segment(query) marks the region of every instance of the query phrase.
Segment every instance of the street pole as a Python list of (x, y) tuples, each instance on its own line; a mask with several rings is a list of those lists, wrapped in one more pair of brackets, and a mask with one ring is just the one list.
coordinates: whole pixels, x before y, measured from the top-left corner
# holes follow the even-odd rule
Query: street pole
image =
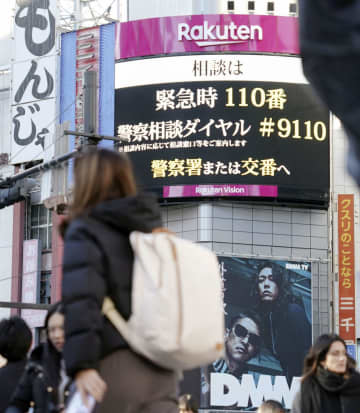
[(81, 14), (82, 14), (81, 9), (81, 0), (74, 0), (75, 3), (74, 6), (75, 25), (74, 26), (75, 30), (81, 29), (80, 28), (80, 22), (82, 17)]
[[(85, 134), (96, 134), (97, 124), (97, 72), (93, 71), (85, 71), (84, 74), (84, 130)], [(84, 146), (96, 146), (100, 140), (88, 137), (84, 137)]]
[(8, 302), (0, 301), (0, 308), (20, 309), (24, 309), (43, 310), (47, 310), (49, 309), (51, 305), (45, 304), (26, 303), (20, 302)]

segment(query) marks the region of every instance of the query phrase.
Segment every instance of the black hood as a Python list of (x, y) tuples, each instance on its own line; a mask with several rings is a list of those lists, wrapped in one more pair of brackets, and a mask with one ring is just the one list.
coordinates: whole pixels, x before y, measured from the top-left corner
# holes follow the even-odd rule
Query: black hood
[(36, 347), (34, 348), (30, 355), (30, 360), (36, 362), (41, 362), (47, 350), (46, 348), (48, 344), (46, 343), (41, 343)]
[(50, 353), (53, 353), (61, 357), (61, 353), (60, 353), (50, 344), (49, 340), (44, 341), (46, 342), (41, 343), (36, 347), (33, 349), (30, 355), (30, 360), (36, 362), (43, 362), (44, 359), (48, 357)]
[(151, 194), (146, 194), (142, 193), (135, 196), (120, 198), (103, 202), (99, 204), (89, 212), (89, 216), (97, 220), (105, 223), (112, 227), (114, 227), (122, 232), (130, 232), (135, 230), (143, 232), (151, 232), (153, 229), (162, 225), (161, 220), (160, 209), (156, 201), (156, 197)]

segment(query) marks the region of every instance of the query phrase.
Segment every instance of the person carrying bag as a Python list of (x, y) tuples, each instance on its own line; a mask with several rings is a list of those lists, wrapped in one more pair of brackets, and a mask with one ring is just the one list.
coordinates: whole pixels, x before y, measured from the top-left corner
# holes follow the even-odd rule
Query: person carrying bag
[[(65, 330), (66, 340), (64, 356), (68, 374), (74, 379), (78, 390), (85, 400), (87, 394), (92, 395), (98, 403), (95, 409), (96, 413), (120, 411), (124, 413), (177, 413), (177, 368), (171, 364), (165, 366), (153, 359), (148, 353), (132, 347), (128, 336), (122, 335), (109, 319), (101, 313), (106, 296), (110, 301), (111, 311), (117, 313), (126, 324), (130, 323), (134, 314), (134, 272), (137, 265), (134, 261), (135, 252), (130, 241), (130, 234), (140, 233), (142, 237), (161, 227), (160, 211), (154, 196), (138, 193), (130, 161), (124, 154), (104, 149), (86, 151), (75, 160), (73, 196), (68, 215), (62, 223), (61, 228), (64, 240), (63, 279), (62, 294), (65, 310)], [(151, 323), (161, 309), (149, 307), (141, 311), (142, 319)], [(222, 354), (221, 339), (214, 353)], [(148, 286), (143, 295), (145, 301), (149, 295)], [(181, 273), (174, 272), (174, 278)], [(164, 314), (169, 315), (164, 308)]]

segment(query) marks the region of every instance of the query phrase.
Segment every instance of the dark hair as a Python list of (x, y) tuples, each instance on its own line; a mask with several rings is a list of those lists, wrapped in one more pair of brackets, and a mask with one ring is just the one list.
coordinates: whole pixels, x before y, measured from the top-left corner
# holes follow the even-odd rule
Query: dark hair
[(55, 313), (59, 313), (63, 315), (64, 315), (64, 307), (62, 303), (63, 302), (57, 302), (50, 306), (50, 307), (48, 310), (46, 317), (45, 316), (44, 326), (46, 330), (46, 333), (48, 333), (48, 326), (49, 320), (53, 314), (54, 315)]
[(278, 298), (274, 303), (276, 307), (280, 307), (284, 304), (294, 301), (294, 298), (291, 289), (286, 270), (281, 266), (272, 261), (263, 261), (258, 265), (254, 274), (252, 278), (252, 282), (251, 295), (255, 301), (255, 305), (259, 305), (261, 302), (258, 285), (258, 281), (260, 272), (265, 268), (271, 268), (273, 281), (275, 282), (279, 290)]
[(266, 408), (267, 409), (263, 412), (260, 413), (285, 413), (285, 410), (280, 402), (270, 399), (272, 400), (267, 400), (262, 403), (260, 407), (262, 408)]
[(184, 410), (190, 410), (195, 413), (199, 412), (198, 411), (198, 404), (194, 398), (191, 394), (184, 394), (179, 397), (179, 408), (183, 409)]
[(116, 151), (103, 148), (99, 149), (88, 149), (75, 159), (74, 172), (74, 185), (72, 193), (72, 200), (69, 207), (69, 215), (64, 219), (60, 225), (60, 231), (63, 237), (69, 223), (73, 220), (101, 202), (108, 200), (135, 195), (137, 191), (136, 183), (131, 162), (127, 155)]
[(48, 337), (48, 327), (49, 321), (52, 316), (57, 313), (64, 315), (64, 307), (62, 302), (57, 302), (52, 305), (49, 309), (46, 316), (44, 324), (46, 331), (47, 340), (45, 345), (44, 350), (45, 357), (47, 361), (47, 371), (48, 377), (51, 383), (54, 387), (58, 387), (60, 380), (60, 374), (62, 354), (58, 352), (51, 342)]
[(256, 323), (259, 329), (261, 336), (261, 320), (258, 313), (255, 310), (251, 309), (247, 309), (239, 312), (234, 316), (231, 319), (229, 327), (231, 329), (234, 325), (239, 319), (248, 318), (255, 322)]
[[(341, 337), (336, 334), (324, 334), (319, 336), (311, 348), (306, 356), (304, 361), (303, 376), (302, 381), (303, 381), (312, 376), (315, 375), (317, 369), (320, 365), (320, 363), (324, 361), (331, 345), (335, 342), (341, 342), (346, 349), (345, 341)], [(355, 361), (347, 354), (347, 371), (350, 369), (354, 369), (356, 365)]]
[(25, 359), (31, 345), (32, 339), (32, 334), (30, 329), (24, 320), (17, 316), (13, 316), (8, 319), (4, 319), (0, 321), (0, 354), (10, 362)]

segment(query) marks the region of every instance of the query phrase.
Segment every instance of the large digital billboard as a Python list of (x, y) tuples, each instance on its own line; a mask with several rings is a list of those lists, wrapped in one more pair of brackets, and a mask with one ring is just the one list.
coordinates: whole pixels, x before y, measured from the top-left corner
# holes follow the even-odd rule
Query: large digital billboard
[(225, 358), (217, 361), (202, 370), (201, 391), (201, 407), (205, 409), (255, 411), (264, 399), (275, 399), (282, 403), (285, 408), (289, 409), (296, 393), (299, 389), (304, 357), (311, 345), (311, 263), (303, 261), (288, 261), (218, 256), (223, 283), (226, 332), (225, 340), (226, 346)]
[[(299, 59), (279, 57), (272, 61), (270, 57), (237, 55), (225, 56), (211, 55), (207, 57), (194, 55), (185, 57), (149, 59), (141, 61), (117, 64), (115, 83), (115, 134), (128, 139), (120, 145), (119, 150), (128, 153), (133, 161), (139, 183), (146, 189), (156, 191), (163, 198), (210, 196), (233, 196), (268, 197), (280, 200), (312, 202), (325, 205), (328, 199), (329, 181), (329, 116), (327, 111), (319, 102), (301, 75)], [(264, 64), (271, 66), (268, 71), (264, 68)]]

